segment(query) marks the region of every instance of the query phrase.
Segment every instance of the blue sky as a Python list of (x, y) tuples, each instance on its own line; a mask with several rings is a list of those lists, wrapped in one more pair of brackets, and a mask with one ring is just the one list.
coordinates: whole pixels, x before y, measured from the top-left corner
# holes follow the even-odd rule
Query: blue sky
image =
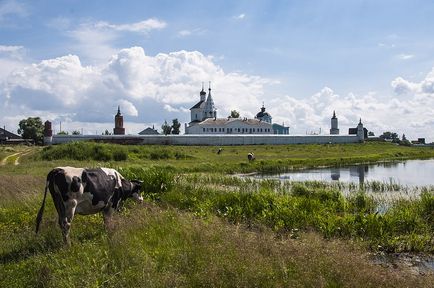
[(254, 117), (263, 102), (275, 121), (291, 126), (291, 133), (300, 134), (329, 131), (332, 112), (336, 110), (342, 132), (356, 125), (360, 117), (368, 129), (378, 134), (389, 129), (411, 137), (425, 137), (434, 141), (434, 40), (431, 36), (434, 26), (434, 1), (150, 1), (36, 1), (0, 0), (0, 122), (14, 131), (20, 119), (35, 115), (61, 124), (66, 130), (81, 129), (88, 133), (112, 128), (117, 105), (124, 111), (127, 132), (134, 134), (149, 125), (160, 127), (162, 122), (177, 118), (183, 123), (189, 121), (189, 108), (197, 102), (202, 81), (212, 81), (213, 95), (220, 117), (226, 117), (233, 108), (239, 110), (243, 116)]

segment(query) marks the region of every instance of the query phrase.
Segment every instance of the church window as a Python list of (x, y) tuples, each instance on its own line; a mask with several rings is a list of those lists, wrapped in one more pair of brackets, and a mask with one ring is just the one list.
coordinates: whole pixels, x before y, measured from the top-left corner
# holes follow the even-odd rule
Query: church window
[(205, 132), (205, 130), (207, 129), (203, 128), (203, 132)]

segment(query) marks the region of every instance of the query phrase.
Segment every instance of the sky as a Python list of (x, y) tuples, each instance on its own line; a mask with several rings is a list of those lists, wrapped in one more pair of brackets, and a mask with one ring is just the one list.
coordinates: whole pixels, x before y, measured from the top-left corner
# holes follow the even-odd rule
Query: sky
[(434, 2), (427, 0), (387, 0), (379, 1), (347, 0), (203, 1), (120, 1), (36, 0), (32, 1), (0, 0), (0, 125), (15, 133), (20, 120), (37, 116), (53, 122), (55, 132), (79, 130), (86, 134), (99, 134), (114, 127), (114, 117), (120, 105), (127, 134), (136, 134), (150, 125), (161, 131), (161, 124), (177, 118), (182, 124), (190, 122), (190, 109), (198, 100), (203, 81), (207, 90), (210, 81), (218, 117), (227, 117), (232, 109), (239, 111), (242, 117), (254, 117), (263, 105), (273, 118), (273, 122), (290, 126), (290, 134), (329, 134), (330, 120), (335, 110), (342, 135), (361, 120), (366, 128), (377, 136), (386, 131), (392, 131), (411, 139), (422, 137), (434, 142), (434, 16)]

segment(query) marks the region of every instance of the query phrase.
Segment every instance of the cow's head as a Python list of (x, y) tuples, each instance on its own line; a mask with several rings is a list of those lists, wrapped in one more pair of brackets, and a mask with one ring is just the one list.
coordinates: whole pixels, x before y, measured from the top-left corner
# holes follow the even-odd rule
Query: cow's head
[(140, 194), (143, 181), (137, 180), (133, 180), (129, 181), (124, 179), (122, 179), (122, 188), (124, 192), (124, 198), (132, 197), (133, 198), (138, 202), (143, 202), (143, 198)]
[(140, 194), (143, 182), (144, 181), (137, 180), (133, 180), (131, 181), (132, 185), (132, 197), (138, 202), (143, 202), (143, 198)]

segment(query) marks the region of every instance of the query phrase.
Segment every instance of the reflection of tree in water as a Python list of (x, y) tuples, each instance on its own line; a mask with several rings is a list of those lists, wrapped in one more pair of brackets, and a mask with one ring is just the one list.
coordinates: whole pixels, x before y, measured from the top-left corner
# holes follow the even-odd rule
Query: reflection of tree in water
[(377, 166), (381, 166), (387, 168), (397, 167), (400, 163), (401, 162), (384, 162), (382, 163), (377, 165)]

